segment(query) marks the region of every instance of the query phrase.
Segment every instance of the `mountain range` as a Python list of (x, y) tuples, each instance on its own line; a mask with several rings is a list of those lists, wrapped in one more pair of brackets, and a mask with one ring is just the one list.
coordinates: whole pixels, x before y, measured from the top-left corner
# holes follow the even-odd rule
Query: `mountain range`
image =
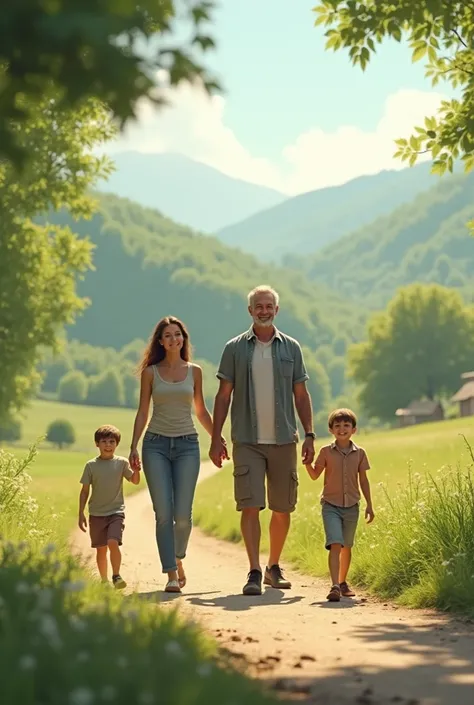
[(412, 200), (415, 196), (435, 185), (440, 178), (430, 174), (430, 164), (423, 163), (411, 169), (383, 171), (375, 175), (358, 177), (342, 185), (325, 188), (298, 195), (233, 225), (225, 227), (218, 232), (218, 237), (226, 244), (240, 248), (266, 261), (287, 261), (289, 256), (305, 256), (372, 222), (379, 216), (389, 214), (397, 207)]
[(159, 154), (151, 154), (129, 151), (111, 155), (115, 163), (115, 171), (107, 181), (103, 181), (97, 186), (100, 191), (128, 198), (144, 206), (158, 210), (177, 222), (199, 231), (213, 233), (228, 225), (247, 218), (258, 212), (283, 202), (288, 196), (269, 188), (230, 177), (211, 167), (178, 154), (169, 153)]
[(357, 300), (365, 307), (382, 308), (394, 294), (398, 287), (416, 282), (437, 283), (448, 287), (460, 289), (468, 300), (474, 299), (473, 275), (474, 271), (474, 239), (469, 232), (467, 225), (474, 217), (474, 173), (450, 175), (426, 192), (418, 195), (409, 203), (338, 240), (335, 246), (328, 246), (321, 251), (291, 262), (311, 280), (323, 283), (352, 301)]
[(247, 293), (258, 284), (266, 283), (278, 288), (281, 298), (281, 308), (278, 317), (281, 328), (314, 351), (322, 345), (330, 345), (337, 337), (344, 348), (349, 342), (360, 338), (363, 328), (363, 313), (323, 285), (303, 279), (298, 272), (262, 263), (252, 256), (225, 245), (215, 237), (201, 235), (153, 210), (119, 197), (104, 194), (99, 196), (99, 210), (91, 220), (74, 221), (67, 212), (52, 214), (49, 221), (67, 225), (81, 237), (89, 237), (94, 245), (94, 270), (88, 272), (78, 284), (79, 294), (90, 299), (91, 304), (68, 332), (74, 339), (97, 346), (119, 349), (134, 339), (147, 339), (157, 321), (164, 315), (176, 315), (188, 323), (197, 357), (216, 363), (227, 340), (249, 327), (251, 321), (247, 309)]

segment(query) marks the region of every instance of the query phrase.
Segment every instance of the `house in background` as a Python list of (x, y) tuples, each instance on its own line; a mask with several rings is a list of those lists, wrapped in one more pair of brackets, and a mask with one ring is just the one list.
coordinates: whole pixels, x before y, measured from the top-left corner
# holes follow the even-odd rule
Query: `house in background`
[(429, 400), (418, 400), (413, 402), (406, 408), (396, 410), (396, 416), (398, 417), (400, 426), (404, 427), (429, 422), (444, 420), (444, 411), (441, 402)]
[(451, 401), (455, 403), (459, 403), (461, 417), (472, 416), (474, 415), (474, 372), (467, 372), (461, 375), (461, 379), (465, 381), (463, 385), (456, 394), (452, 397)]

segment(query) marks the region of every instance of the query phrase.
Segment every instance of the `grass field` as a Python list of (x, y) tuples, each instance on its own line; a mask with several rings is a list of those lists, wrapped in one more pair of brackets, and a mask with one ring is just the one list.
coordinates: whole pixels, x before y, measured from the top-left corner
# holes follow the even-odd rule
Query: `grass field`
[[(32, 481), (29, 487), (30, 494), (36, 499), (44, 512), (55, 517), (60, 535), (65, 536), (75, 525), (77, 520), (80, 486), (79, 482), (85, 463), (91, 458), (91, 453), (40, 449), (29, 470)], [(141, 483), (138, 487), (124, 481), (124, 492), (126, 496), (146, 486), (143, 476)], [(27, 449), (8, 447), (4, 449), (13, 453), (18, 457), (27, 456)]]
[[(54, 515), (60, 515), (58, 526), (62, 534), (70, 530), (76, 522), (79, 490), (79, 480), (86, 461), (95, 456), (97, 450), (94, 443), (93, 434), (96, 428), (105, 423), (116, 425), (122, 433), (122, 439), (118, 449), (118, 455), (128, 456), (135, 415), (133, 410), (118, 408), (100, 407), (66, 404), (50, 401), (34, 400), (26, 411), (22, 424), (22, 439), (6, 449), (20, 456), (25, 455), (29, 446), (38, 442), (41, 437), (45, 436), (48, 425), (53, 421), (60, 418), (71, 422), (76, 432), (76, 443), (64, 450), (59, 450), (44, 439), (37, 444), (38, 454), (30, 470), (33, 480), (30, 486), (32, 495), (38, 500), (42, 508)], [(199, 425), (202, 457), (207, 458), (209, 438)], [(127, 494), (145, 486), (144, 475), (138, 488), (126, 482), (124, 486)]]
[[(407, 597), (409, 587), (412, 604), (426, 604), (427, 597), (413, 591), (413, 574), (407, 577), (403, 562), (410, 562), (416, 549), (418, 565), (425, 560), (418, 534), (422, 535), (429, 523), (419, 510), (428, 497), (431, 515), (427, 517), (434, 524), (431, 529), (434, 540), (427, 558), (435, 565), (448, 565), (454, 554), (461, 555), (466, 551), (464, 535), (469, 527), (474, 531), (474, 505), (469, 496), (471, 479), (465, 469), (472, 465), (472, 459), (461, 435), (474, 442), (474, 420), (467, 418), (380, 433), (362, 434), (355, 440), (366, 449), (371, 464), (370, 477), (376, 517), (374, 524), (368, 527), (361, 521), (354, 556), (354, 574), (360, 583), (373, 587), (375, 592), (394, 597)], [(310, 574), (327, 575), (327, 554), (324, 545), (319, 499), (323, 479), (313, 482), (302, 467), (300, 474), (299, 503), (294, 516), (283, 559)], [(231, 467), (204, 482), (198, 488), (194, 514), (195, 522), (206, 532), (231, 541), (240, 541), (239, 515), (235, 510)], [(268, 511), (262, 515), (262, 551), (268, 550)], [(395, 567), (391, 564), (397, 549), (405, 551), (401, 566)], [(431, 586), (430, 605), (437, 605), (436, 587)], [(379, 576), (371, 574), (374, 562), (380, 561)], [(449, 469), (458, 466), (463, 469), (457, 474)], [(423, 478), (431, 474), (433, 478), (425, 483)], [(380, 580), (387, 568), (386, 582)], [(474, 609), (474, 592), (471, 603)]]
[[(130, 409), (76, 405), (44, 400), (34, 400), (25, 412), (22, 422), (22, 440), (13, 445), (17, 448), (27, 447), (46, 435), (46, 429), (51, 422), (58, 419), (64, 419), (70, 421), (76, 432), (76, 442), (67, 450), (88, 454), (92, 458), (96, 451), (93, 437), (94, 431), (101, 425), (110, 423), (118, 427), (123, 435), (118, 452), (127, 457), (132, 435), (135, 411)], [(209, 436), (196, 421), (196, 427), (200, 437), (202, 456), (207, 457), (209, 442)], [(44, 440), (37, 446), (41, 449), (54, 449), (51, 444)]]

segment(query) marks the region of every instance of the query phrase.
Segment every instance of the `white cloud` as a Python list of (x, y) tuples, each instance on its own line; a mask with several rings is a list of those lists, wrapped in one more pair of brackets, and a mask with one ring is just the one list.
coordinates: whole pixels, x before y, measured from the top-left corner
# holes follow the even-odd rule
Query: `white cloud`
[(329, 133), (316, 127), (302, 134), (293, 143), (283, 147), (280, 163), (276, 164), (264, 157), (251, 154), (239, 141), (233, 131), (225, 122), (225, 99), (221, 96), (208, 97), (200, 89), (183, 86), (170, 94), (171, 106), (160, 111), (144, 102), (139, 110), (139, 120), (129, 126), (119, 140), (113, 146), (113, 151), (131, 149), (143, 152), (178, 152), (214, 167), (231, 176), (278, 189), (289, 194), (295, 194), (327, 186), (340, 184), (363, 174), (373, 174), (385, 169), (400, 169), (403, 165), (393, 158), (395, 138), (410, 136), (414, 125), (422, 124), (425, 116), (435, 114), (444, 94), (403, 89), (388, 97), (381, 117), (374, 131), (368, 132), (351, 125), (342, 126)]

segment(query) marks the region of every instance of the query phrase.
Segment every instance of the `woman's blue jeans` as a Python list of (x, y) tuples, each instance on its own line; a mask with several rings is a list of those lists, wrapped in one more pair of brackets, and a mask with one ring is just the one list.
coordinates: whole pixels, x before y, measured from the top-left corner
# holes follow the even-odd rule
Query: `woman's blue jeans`
[(143, 442), (142, 451), (143, 468), (156, 517), (156, 537), (163, 573), (178, 569), (176, 559), (181, 559), (185, 557), (192, 526), (192, 508), (196, 486), (200, 468), (200, 455), (198, 435), (194, 434), (174, 438), (146, 432)]

